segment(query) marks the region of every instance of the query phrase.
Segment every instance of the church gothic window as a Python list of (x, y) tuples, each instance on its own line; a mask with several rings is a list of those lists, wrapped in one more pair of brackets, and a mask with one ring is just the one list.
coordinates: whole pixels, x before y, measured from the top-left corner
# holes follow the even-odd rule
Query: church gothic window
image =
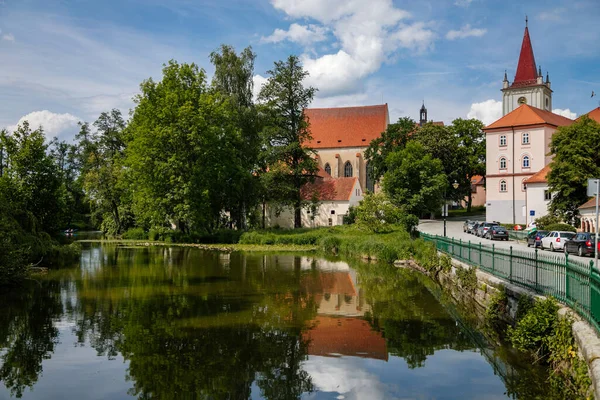
[(352, 177), (353, 175), (353, 168), (350, 162), (348, 161), (347, 161), (344, 166), (344, 177)]
[(325, 172), (331, 176), (331, 167), (329, 163), (326, 163), (324, 168)]
[(372, 177), (373, 170), (371, 163), (367, 161), (366, 168), (366, 190), (370, 192), (370, 193), (374, 193), (374, 181)]

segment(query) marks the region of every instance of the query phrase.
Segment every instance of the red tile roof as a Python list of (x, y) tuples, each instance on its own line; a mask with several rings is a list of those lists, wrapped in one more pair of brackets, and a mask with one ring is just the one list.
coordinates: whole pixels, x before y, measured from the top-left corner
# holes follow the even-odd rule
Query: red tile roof
[(474, 175), (476, 176), (472, 176), (471, 180), (471, 184), (476, 185), (482, 185), (484, 184), (484, 180), (483, 176), (479, 175)]
[(312, 200), (313, 194), (316, 193), (317, 197), (320, 201), (348, 201), (352, 195), (352, 191), (358, 179), (359, 178), (355, 177), (331, 178), (324, 170), (322, 174), (320, 169), (318, 176), (313, 183), (306, 183), (301, 189), (301, 195), (303, 199), (308, 201)]
[(529, 34), (528, 27), (525, 27), (525, 30), (518, 64), (514, 80), (511, 87), (527, 86), (528, 85), (537, 84), (537, 77), (538, 73)]
[(312, 139), (308, 144), (309, 147), (318, 148), (367, 147), (372, 140), (380, 136), (382, 132), (386, 130), (389, 118), (387, 104), (381, 105), (335, 108), (320, 108), (306, 109), (304, 114), (308, 117)]
[(596, 197), (592, 197), (592, 198), (578, 208), (580, 209), (595, 208), (596, 202)]
[(573, 123), (574, 121), (568, 118), (543, 110), (524, 104), (483, 129), (487, 131), (491, 129), (516, 127), (541, 124), (555, 126), (567, 126)]
[[(599, 123), (600, 123), (600, 107), (598, 107), (588, 112), (590, 113), (584, 114), (586, 115), (593, 120)], [(580, 116), (578, 119), (581, 118)]]
[(550, 163), (543, 168), (532, 176), (523, 182), (526, 184), (535, 183), (547, 183), (547, 175), (551, 170)]
[(303, 332), (303, 338), (309, 342), (308, 347), (308, 354), (312, 355), (334, 357), (339, 357), (340, 355), (383, 360), (388, 360), (388, 355), (386, 341), (379, 332), (373, 331), (367, 321), (357, 318), (330, 317), (326, 316), (317, 316), (314, 322), (314, 327), (310, 330)]

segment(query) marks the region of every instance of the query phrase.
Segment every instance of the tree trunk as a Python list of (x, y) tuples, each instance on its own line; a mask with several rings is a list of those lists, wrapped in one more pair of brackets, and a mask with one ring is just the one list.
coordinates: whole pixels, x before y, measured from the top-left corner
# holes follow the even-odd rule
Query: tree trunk
[(121, 226), (119, 214), (118, 207), (115, 201), (113, 200), (112, 199), (111, 204), (113, 211), (113, 216), (116, 227), (116, 232), (117, 234), (121, 233)]
[(300, 201), (296, 201), (294, 205), (294, 228), (300, 228), (302, 227), (301, 214), (301, 203)]
[(266, 223), (266, 203), (263, 199), (262, 210), (262, 229), (265, 229)]
[(472, 202), (472, 191), (469, 189), (467, 205), (467, 212), (471, 212)]

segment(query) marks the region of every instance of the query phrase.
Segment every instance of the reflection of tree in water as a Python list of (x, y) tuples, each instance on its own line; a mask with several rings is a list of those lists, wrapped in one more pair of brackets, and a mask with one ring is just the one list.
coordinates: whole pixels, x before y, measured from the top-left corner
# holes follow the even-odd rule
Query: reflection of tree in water
[(0, 303), (2, 307), (0, 314), (0, 343), (1, 355), (0, 380), (10, 391), (12, 396), (21, 397), (27, 387), (32, 388), (37, 381), (42, 372), (42, 361), (50, 358), (58, 341), (58, 330), (54, 325), (53, 320), (57, 319), (62, 313), (59, 282), (42, 282), (40, 285), (36, 284), (0, 294)]
[(84, 274), (78, 284), (77, 324), (76, 333), (81, 344), (88, 339), (97, 352), (112, 357), (120, 352), (129, 362), (128, 377), (134, 384), (129, 394), (144, 398), (196, 398), (227, 399), (248, 398), (255, 379), (264, 397), (271, 399), (299, 398), (302, 393), (313, 390), (310, 377), (300, 366), (307, 356), (307, 343), (302, 339), (301, 330), (316, 315), (316, 305), (312, 297), (302, 289), (299, 259), (292, 266), (284, 267), (267, 259), (253, 258), (249, 261), (242, 255), (232, 254), (227, 268), (223, 268), (216, 253), (205, 253), (192, 249), (165, 249), (122, 250), (110, 254), (110, 265), (94, 269), (92, 274)]
[(390, 354), (404, 358), (410, 368), (422, 367), (428, 356), (433, 355), (435, 351), (442, 349), (451, 349), (461, 351), (475, 348), (472, 341), (457, 325), (454, 319), (448, 315), (441, 305), (422, 283), (419, 275), (415, 272), (386, 265), (362, 265), (357, 265), (359, 283), (366, 293), (367, 301), (371, 306), (371, 312), (367, 317), (374, 328), (380, 330), (386, 339)]

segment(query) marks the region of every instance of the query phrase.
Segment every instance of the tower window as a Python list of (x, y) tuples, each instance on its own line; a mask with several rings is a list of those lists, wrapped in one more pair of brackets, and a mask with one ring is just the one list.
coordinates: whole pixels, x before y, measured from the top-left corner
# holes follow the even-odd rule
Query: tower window
[(522, 144), (529, 144), (529, 134), (530, 133), (526, 132), (522, 134)]
[(500, 146), (506, 146), (507, 144), (507, 140), (506, 135), (501, 135), (500, 138)]
[(530, 168), (530, 160), (529, 156), (524, 156), (522, 162), (523, 168)]
[(327, 174), (331, 175), (331, 167), (329, 163), (326, 163), (324, 169)]
[(507, 184), (505, 180), (501, 180), (500, 183), (500, 192), (507, 192)]
[(353, 175), (353, 168), (350, 162), (348, 161), (347, 161), (344, 166), (344, 177), (352, 177)]
[(507, 161), (505, 157), (501, 157), (503, 158), (500, 158), (500, 169), (506, 169), (507, 165)]
[(549, 100), (547, 97), (545, 100), (546, 109), (549, 109)]

